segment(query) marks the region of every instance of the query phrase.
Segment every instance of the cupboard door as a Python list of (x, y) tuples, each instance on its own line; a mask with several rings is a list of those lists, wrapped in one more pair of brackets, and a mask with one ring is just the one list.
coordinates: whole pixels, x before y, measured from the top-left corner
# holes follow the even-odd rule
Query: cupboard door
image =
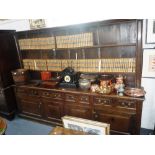
[(117, 114), (113, 113), (113, 114), (106, 112), (95, 110), (94, 113), (94, 118), (95, 120), (100, 122), (109, 123), (110, 125), (110, 130), (112, 130), (120, 132), (124, 132), (130, 134), (128, 133), (132, 134), (133, 130), (134, 127), (135, 129), (135, 125), (136, 125), (134, 120), (135, 116), (134, 114)]
[(18, 98), (20, 97), (17, 98), (18, 104), (19, 112), (27, 115), (30, 115), (41, 118), (42, 116), (42, 104), (39, 99), (35, 98)]
[(91, 113), (92, 113), (90, 108), (84, 107), (74, 106), (70, 105), (66, 105), (65, 108), (65, 115), (77, 117), (81, 118), (90, 119), (91, 119)]
[(46, 118), (46, 119), (54, 121), (61, 121), (61, 117), (63, 116), (63, 107), (62, 103), (54, 100), (49, 101), (51, 100), (47, 100), (43, 99), (42, 101), (44, 104), (44, 110), (45, 110), (44, 114)]

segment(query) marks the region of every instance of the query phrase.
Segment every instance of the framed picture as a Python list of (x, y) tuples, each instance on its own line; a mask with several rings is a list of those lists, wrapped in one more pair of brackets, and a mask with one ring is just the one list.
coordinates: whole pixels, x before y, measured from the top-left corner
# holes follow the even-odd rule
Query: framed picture
[(63, 122), (64, 128), (66, 128), (74, 130), (81, 131), (87, 133), (91, 135), (109, 135), (110, 129), (110, 124), (98, 122), (97, 121), (93, 121), (85, 119), (74, 117), (68, 116), (64, 116), (63, 118), (62, 116), (62, 120)]
[(34, 29), (43, 28), (47, 25), (45, 25), (45, 20), (43, 19), (29, 19), (30, 29)]
[(146, 44), (155, 44), (155, 19), (147, 19), (146, 22)]
[(142, 77), (146, 77), (155, 78), (155, 49), (146, 49), (145, 51), (144, 49), (143, 56), (143, 66)]

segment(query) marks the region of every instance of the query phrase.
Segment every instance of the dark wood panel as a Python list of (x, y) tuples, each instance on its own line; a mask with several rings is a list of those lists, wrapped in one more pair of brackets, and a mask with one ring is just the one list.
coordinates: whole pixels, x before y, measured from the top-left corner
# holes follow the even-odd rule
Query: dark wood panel
[(18, 97), (17, 99), (18, 103), (18, 107), (20, 112), (25, 114), (30, 115), (37, 117), (42, 117), (42, 103), (38, 100), (34, 99), (30, 98), (32, 99), (28, 99), (20, 98)]
[(126, 43), (135, 43), (136, 41), (136, 29), (137, 31), (136, 23), (134, 22), (132, 23), (127, 23), (111, 25), (100, 27), (98, 31), (99, 39), (100, 44), (109, 44)]
[(19, 52), (16, 45), (15, 31), (13, 30), (0, 30), (0, 94), (1, 98), (0, 108), (0, 115), (3, 115), (3, 117), (7, 117), (8, 119), (12, 119), (14, 116), (16, 109), (16, 102), (15, 97), (12, 86), (14, 84), (13, 79), (11, 72), (11, 71), (20, 67), (19, 57)]
[(55, 58), (58, 59), (70, 59), (70, 51), (68, 50), (60, 50), (56, 52), (56, 54)]
[(91, 48), (93, 49), (89, 48), (91, 49), (84, 49), (85, 57), (85, 59), (99, 59), (100, 58), (100, 54), (98, 52), (98, 48)]
[(85, 57), (85, 50), (83, 49), (71, 49), (70, 52), (70, 59), (76, 59), (76, 53), (77, 55), (77, 59), (84, 59)]
[(134, 46), (123, 46), (119, 47), (110, 47), (102, 48), (100, 49), (101, 53), (101, 58), (135, 58), (136, 54), (136, 47)]

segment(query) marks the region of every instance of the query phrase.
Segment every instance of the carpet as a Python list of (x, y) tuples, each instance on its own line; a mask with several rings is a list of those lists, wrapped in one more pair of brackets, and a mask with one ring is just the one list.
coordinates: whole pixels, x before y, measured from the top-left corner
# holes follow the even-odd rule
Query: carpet
[(7, 120), (7, 129), (5, 133), (7, 135), (48, 135), (48, 134), (52, 129), (53, 127), (51, 125), (47, 125), (43, 124), (33, 121), (21, 118), (17, 116), (16, 115), (15, 119), (11, 120), (12, 121)]

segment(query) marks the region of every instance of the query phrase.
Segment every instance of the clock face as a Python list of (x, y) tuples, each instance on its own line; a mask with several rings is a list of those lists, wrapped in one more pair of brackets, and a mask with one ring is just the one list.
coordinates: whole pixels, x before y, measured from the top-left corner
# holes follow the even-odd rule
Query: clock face
[(64, 81), (66, 82), (70, 82), (71, 81), (71, 77), (69, 75), (65, 75), (67, 76), (64, 76)]

